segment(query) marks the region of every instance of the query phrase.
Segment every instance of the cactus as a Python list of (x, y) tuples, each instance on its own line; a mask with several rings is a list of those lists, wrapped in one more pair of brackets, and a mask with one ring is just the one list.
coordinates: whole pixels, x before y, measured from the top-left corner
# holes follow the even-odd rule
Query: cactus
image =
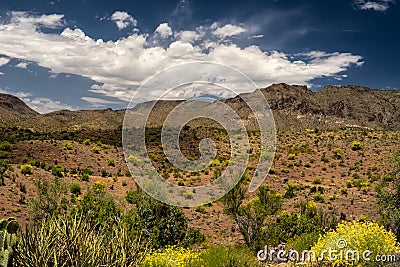
[(8, 218), (10, 219), (6, 219), (0, 220), (0, 267), (4, 267), (11, 266), (11, 261), (13, 250), (13, 248), (16, 242), (16, 234), (19, 228), (19, 225), (15, 218)]

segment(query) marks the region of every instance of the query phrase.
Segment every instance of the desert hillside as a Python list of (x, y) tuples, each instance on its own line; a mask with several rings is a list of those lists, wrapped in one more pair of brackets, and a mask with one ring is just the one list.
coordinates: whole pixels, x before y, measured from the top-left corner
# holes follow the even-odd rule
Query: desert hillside
[[(318, 241), (318, 237), (345, 221), (377, 222), (389, 229), (393, 229), (381, 212), (383, 207), (378, 203), (382, 192), (392, 192), (397, 180), (395, 155), (400, 148), (400, 92), (376, 90), (358, 86), (327, 87), (317, 92), (310, 91), (307, 87), (276, 84), (260, 90), (268, 101), (274, 115), (277, 128), (275, 153), (272, 166), (262, 186), (255, 193), (246, 192), (250, 178), (256, 174), (257, 162), (260, 156), (260, 132), (249, 123), (247, 131), (250, 144), (248, 165), (240, 183), (225, 197), (209, 204), (192, 208), (174, 208), (151, 199), (138, 188), (127, 167), (121, 143), (121, 133), (124, 110), (87, 110), (73, 111), (63, 110), (45, 114), (36, 113), (16, 97), (0, 94), (0, 153), (1, 173), (0, 190), (0, 218), (14, 217), (24, 230), (47, 222), (52, 223), (54, 218), (69, 220), (84, 210), (86, 218), (97, 227), (116, 227), (128, 222), (127, 228), (136, 239), (128, 242), (144, 242), (154, 249), (177, 245), (206, 253), (212, 259), (214, 253), (226, 253), (232, 262), (248, 261), (250, 265), (232, 265), (237, 266), (258, 266), (254, 253), (266, 242), (275, 245), (283, 241), (298, 249), (308, 249)], [(184, 156), (194, 160), (200, 157), (199, 144), (203, 138), (212, 138), (218, 149), (216, 159), (204, 170), (196, 172), (182, 171), (171, 164), (162, 150), (160, 128), (167, 115), (181, 101), (160, 101), (151, 112), (146, 131), (146, 147), (153, 165), (162, 177), (179, 186), (198, 186), (210, 183), (223, 173), (230, 159), (230, 138), (218, 123), (202, 118), (191, 121), (180, 133), (179, 145)], [(251, 120), (252, 113), (241, 97), (222, 100), (233, 108), (245, 122)], [(138, 104), (133, 110), (138, 114), (147, 112), (152, 103)], [(128, 161), (140, 162), (137, 155), (130, 155)], [(189, 198), (194, 191), (184, 196)]]

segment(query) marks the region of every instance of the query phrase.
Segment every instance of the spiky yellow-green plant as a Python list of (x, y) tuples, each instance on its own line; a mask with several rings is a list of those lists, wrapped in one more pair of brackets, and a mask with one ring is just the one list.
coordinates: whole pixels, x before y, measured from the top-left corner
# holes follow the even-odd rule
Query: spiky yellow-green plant
[(15, 257), (14, 261), (16, 266), (27, 267), (35, 267), (39, 266), (44, 267), (50, 266), (54, 267), (67, 266), (85, 266), (89, 267), (100, 266), (138, 266), (145, 255), (146, 251), (146, 246), (139, 236), (127, 231), (127, 227), (122, 223), (118, 225), (106, 228), (97, 224), (90, 223), (81, 216), (63, 216), (65, 217), (52, 218), (40, 222), (36, 225), (27, 227), (25, 233), (20, 232), (17, 244), (15, 248)]

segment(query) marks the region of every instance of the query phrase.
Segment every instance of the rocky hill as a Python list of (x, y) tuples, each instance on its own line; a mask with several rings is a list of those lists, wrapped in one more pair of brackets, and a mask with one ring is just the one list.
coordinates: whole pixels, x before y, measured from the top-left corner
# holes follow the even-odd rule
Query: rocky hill
[(397, 129), (400, 124), (400, 91), (392, 90), (376, 90), (365, 87), (351, 85), (339, 87), (331, 86), (327, 86), (317, 92), (313, 92), (309, 90), (304, 86), (291, 86), (284, 84), (277, 84), (261, 90), (267, 99), (273, 111), (278, 128), (285, 129), (295, 129), (313, 128), (332, 129), (352, 127), (362, 127), (376, 129)]
[(16, 97), (11, 95), (5, 94), (0, 93), (0, 124), (16, 124), (27, 121), (31, 118), (35, 117), (39, 114), (33, 110), (24, 103), (23, 101)]

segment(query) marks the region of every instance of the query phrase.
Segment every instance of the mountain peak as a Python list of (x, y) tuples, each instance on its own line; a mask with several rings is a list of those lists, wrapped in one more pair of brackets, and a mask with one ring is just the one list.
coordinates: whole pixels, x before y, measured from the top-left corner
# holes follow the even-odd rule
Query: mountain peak
[(8, 110), (21, 115), (37, 115), (38, 113), (25, 104), (22, 100), (15, 96), (7, 94), (4, 94), (0, 93), (0, 108)]

